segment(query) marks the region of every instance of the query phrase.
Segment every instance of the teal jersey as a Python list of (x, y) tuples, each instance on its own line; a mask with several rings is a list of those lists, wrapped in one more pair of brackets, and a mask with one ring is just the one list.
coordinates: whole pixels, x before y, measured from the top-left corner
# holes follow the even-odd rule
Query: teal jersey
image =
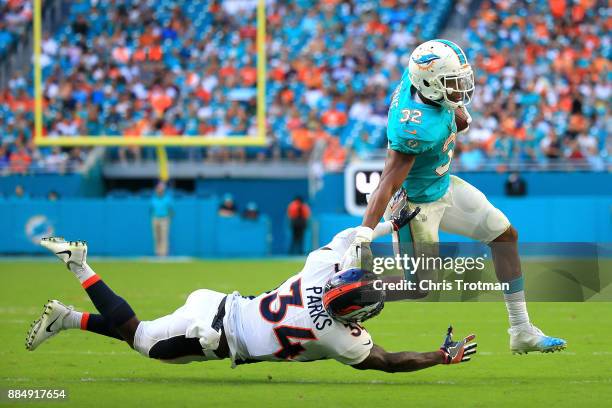
[(453, 111), (446, 108), (429, 105), (415, 101), (414, 97), (416, 90), (410, 82), (407, 69), (403, 75), (401, 81), (393, 93), (388, 114), (387, 136), (389, 149), (416, 156), (414, 164), (403, 185), (411, 202), (423, 203), (436, 201), (445, 194), (449, 186), (449, 175), (456, 135), (456, 127)]
[(151, 213), (154, 218), (162, 218), (167, 217), (171, 215), (172, 205), (172, 199), (168, 193), (166, 193), (161, 197), (156, 194), (155, 193), (151, 199)]

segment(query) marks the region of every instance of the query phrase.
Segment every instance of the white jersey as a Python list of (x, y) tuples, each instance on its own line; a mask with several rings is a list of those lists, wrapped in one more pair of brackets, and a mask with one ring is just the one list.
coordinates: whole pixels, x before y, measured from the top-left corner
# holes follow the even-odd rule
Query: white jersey
[(325, 359), (334, 359), (345, 364), (358, 364), (368, 356), (373, 345), (370, 335), (365, 328), (357, 324), (344, 324), (331, 318), (322, 305), (324, 287), (332, 275), (336, 272), (342, 256), (354, 238), (354, 229), (349, 229), (339, 233), (328, 246), (312, 252), (308, 257), (303, 270), (272, 291), (264, 293), (254, 298), (245, 298), (236, 292), (228, 296), (224, 324), (232, 358), (236, 364), (258, 361), (311, 361)]

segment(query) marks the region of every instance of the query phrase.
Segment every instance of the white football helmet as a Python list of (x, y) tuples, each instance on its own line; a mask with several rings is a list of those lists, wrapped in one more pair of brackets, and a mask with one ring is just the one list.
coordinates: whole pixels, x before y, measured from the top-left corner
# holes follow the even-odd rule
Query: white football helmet
[(438, 102), (445, 106), (454, 110), (461, 106), (465, 106), (470, 103), (474, 89), (474, 75), (471, 67), (463, 50), (453, 42), (441, 39), (434, 39), (426, 42), (418, 46), (411, 54), (408, 68), (410, 80), (417, 90), (427, 99)]

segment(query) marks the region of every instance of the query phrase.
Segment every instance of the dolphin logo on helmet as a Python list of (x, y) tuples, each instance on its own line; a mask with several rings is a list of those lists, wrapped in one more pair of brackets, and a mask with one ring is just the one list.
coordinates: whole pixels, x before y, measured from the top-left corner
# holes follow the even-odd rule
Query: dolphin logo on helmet
[(413, 57), (412, 60), (416, 63), (419, 68), (424, 70), (427, 69), (433, 65), (435, 61), (441, 59), (441, 57), (435, 54), (429, 54), (423, 55), (417, 59), (417, 58)]

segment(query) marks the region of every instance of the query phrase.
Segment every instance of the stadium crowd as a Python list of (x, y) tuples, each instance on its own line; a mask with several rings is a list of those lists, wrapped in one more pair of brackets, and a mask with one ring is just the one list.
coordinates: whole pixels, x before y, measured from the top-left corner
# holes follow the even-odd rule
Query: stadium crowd
[(122, 2), (118, 7), (114, 2), (75, 2), (71, 8), (72, 23), (55, 36), (47, 35), (43, 41), (43, 72), (45, 79), (45, 99), (50, 102), (45, 110), (45, 127), (49, 135), (121, 135), (126, 137), (192, 135), (244, 135), (255, 125), (254, 121), (256, 71), (255, 66), (255, 9), (248, 5), (233, 13), (213, 2), (204, 13), (200, 2), (140, 2), (135, 0)]
[[(44, 34), (41, 55), (44, 81), (44, 131), (47, 136), (114, 135), (121, 137), (193, 135), (225, 136), (255, 134), (256, 54), (256, 1), (244, 0), (179, 2), (166, 0), (155, 3), (128, 0), (118, 3), (105, 0), (94, 2), (72, 1), (64, 26), (54, 33)], [(463, 169), (476, 170), (492, 164), (501, 169), (513, 162), (528, 162), (544, 168), (549, 163), (586, 162), (591, 169), (602, 170), (608, 164), (606, 139), (610, 129), (610, 27), (608, 3), (600, 0), (532, 0), (485, 0), (470, 21), (462, 43), (476, 71), (477, 87), (471, 110), (474, 120), (471, 131), (458, 142), (456, 161)], [(307, 157), (317, 143), (323, 146), (322, 159), (327, 169), (340, 169), (350, 156), (364, 158), (385, 145), (386, 112), (391, 93), (408, 62), (409, 53), (419, 42), (438, 36), (453, 8), (466, 14), (466, 2), (439, 1), (413, 0), (356, 1), (352, 0), (267, 1), (267, 101), (268, 147), (241, 149), (208, 148), (205, 157), (220, 160), (250, 157)], [(38, 150), (31, 144), (33, 93), (29, 76), (17, 72), (0, 95), (0, 131), (2, 135), (0, 165), (22, 173), (36, 167), (59, 169), (73, 157), (82, 159), (83, 152), (72, 153), (58, 149)], [(120, 157), (140, 156), (140, 149), (122, 150)]]
[(28, 34), (28, 29), (29, 25), (32, 20), (32, 2), (29, 0), (0, 0), (0, 57), (4, 57), (11, 48), (19, 39)]
[(601, 170), (605, 168), (610, 141), (608, 137), (612, 125), (609, 111), (611, 91), (610, 59), (612, 55), (608, 2), (592, 0), (569, 1), (561, 0), (507, 1), (484, 1), (478, 13), (471, 21), (465, 35), (466, 51), (476, 70), (477, 86), (471, 111), (475, 114), (472, 129), (462, 141), (460, 160), (465, 169), (478, 169), (487, 160), (503, 165), (511, 161), (524, 161), (538, 163), (586, 161), (592, 169)]

